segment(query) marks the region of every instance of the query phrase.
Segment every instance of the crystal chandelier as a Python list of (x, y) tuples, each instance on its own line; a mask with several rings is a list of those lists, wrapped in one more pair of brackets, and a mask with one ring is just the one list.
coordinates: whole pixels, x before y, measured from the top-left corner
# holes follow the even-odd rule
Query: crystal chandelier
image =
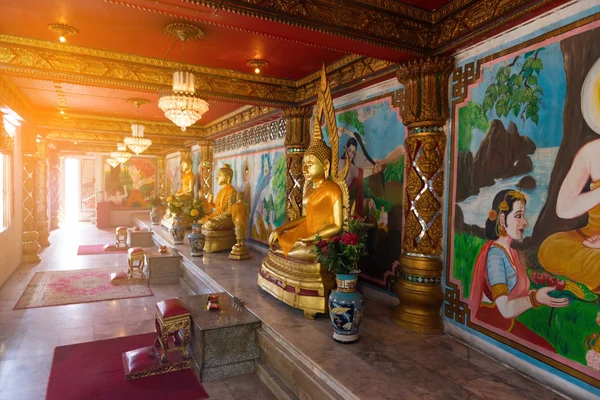
[(130, 150), (137, 154), (144, 152), (153, 142), (149, 139), (144, 137), (144, 125), (138, 124), (131, 124), (132, 133), (132, 137), (125, 137), (124, 142)]
[(118, 162), (122, 164), (126, 162), (130, 159), (131, 155), (131, 153), (127, 152), (127, 146), (123, 143), (118, 143), (117, 145), (118, 151), (115, 152), (111, 152), (110, 156)]
[[(144, 125), (133, 123), (131, 126), (132, 133), (132, 137), (125, 137), (124, 142), (130, 150), (137, 154), (144, 152), (153, 142), (149, 139), (144, 137)], [(126, 101), (132, 103), (137, 107), (137, 115), (139, 119), (139, 108), (141, 105), (149, 103), (149, 101), (145, 99), (139, 98), (133, 98)]]
[(106, 163), (110, 165), (110, 166), (114, 168), (118, 166), (120, 164), (119, 161), (118, 161), (113, 158), (108, 158), (107, 160), (106, 158)]
[[(196, 95), (195, 90), (195, 76), (190, 71), (181, 70), (173, 72), (172, 91), (162, 94), (159, 99), (158, 106), (166, 114), (164, 115), (184, 131), (188, 127), (196, 122), (208, 111), (209, 107), (208, 103), (203, 99)], [(184, 22), (176, 22), (167, 25), (164, 29), (165, 34), (175, 37), (175, 42), (179, 39), (182, 43), (182, 63), (185, 47), (185, 41), (192, 39), (201, 39), (204, 33), (197, 27), (191, 24)]]
[(172, 92), (162, 95), (159, 99), (158, 105), (165, 114), (165, 116), (181, 128), (184, 132), (187, 127), (195, 123), (208, 111), (209, 107), (208, 103), (195, 94), (195, 77), (190, 71), (175, 71), (173, 74), (173, 81)]

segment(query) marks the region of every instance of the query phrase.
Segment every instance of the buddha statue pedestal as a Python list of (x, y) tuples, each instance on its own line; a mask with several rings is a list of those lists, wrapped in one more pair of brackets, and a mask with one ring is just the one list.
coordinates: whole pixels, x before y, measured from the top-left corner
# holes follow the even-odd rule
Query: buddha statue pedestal
[(236, 237), (235, 233), (233, 229), (225, 230), (213, 230), (207, 229), (203, 227), (202, 232), (205, 236), (204, 252), (209, 253), (227, 250), (230, 250), (236, 243)]
[(328, 314), (328, 300), (330, 292), (335, 288), (335, 275), (328, 271), (326, 267), (318, 263), (305, 263), (279, 255), (270, 250), (263, 262), (258, 277), (258, 285), (279, 300), (293, 307), (304, 310), (304, 317), (313, 319), (317, 313)]

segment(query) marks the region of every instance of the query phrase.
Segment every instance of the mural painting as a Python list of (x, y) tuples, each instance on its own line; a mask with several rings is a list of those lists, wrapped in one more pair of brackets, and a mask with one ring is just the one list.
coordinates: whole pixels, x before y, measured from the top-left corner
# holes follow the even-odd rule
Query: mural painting
[(171, 156), (166, 159), (165, 173), (166, 181), (166, 193), (170, 195), (176, 192), (180, 189), (181, 185), (181, 169), (180, 162), (181, 158), (179, 154)]
[(125, 207), (129, 208), (134, 207), (151, 207), (151, 201), (154, 197), (156, 192), (157, 172), (157, 161), (153, 158), (137, 158), (133, 157), (126, 162), (115, 167), (110, 166), (105, 160), (109, 157), (104, 157), (104, 188), (106, 195), (105, 201), (109, 201), (116, 207)]
[(406, 130), (402, 122), (397, 108), (392, 105), (392, 92), (360, 103), (342, 107), (336, 110), (340, 141), (344, 146), (340, 151), (339, 169), (343, 168), (349, 161), (351, 165), (346, 181), (350, 191), (350, 197), (356, 213), (366, 218), (373, 226), (369, 235), (369, 255), (361, 264), (361, 277), (374, 284), (389, 291), (393, 291), (394, 268), (399, 258), (403, 217), (402, 208), (404, 172), (404, 141)]
[(592, 44), (600, 42), (600, 30), (597, 23), (540, 43), (482, 64), (479, 78), (470, 86), (467, 99), (455, 107), (453, 145), (455, 192), (451, 204), (454, 210), (453, 233), (450, 240), (452, 258), (448, 270), (448, 281), (459, 288), (461, 300), (469, 307), (470, 316), (469, 326), (490, 335), (549, 364), (597, 386), (600, 382), (600, 299), (600, 158), (600, 47)]
[[(232, 183), (238, 191), (243, 193), (244, 201), (248, 208), (249, 214), (248, 237), (266, 245), (270, 233), (285, 221), (286, 165), (284, 150), (281, 146), (275, 149), (251, 151), (233, 156), (220, 158), (215, 157), (215, 171), (225, 164), (229, 164), (234, 172)], [(215, 181), (213, 185), (216, 195), (218, 186)]]

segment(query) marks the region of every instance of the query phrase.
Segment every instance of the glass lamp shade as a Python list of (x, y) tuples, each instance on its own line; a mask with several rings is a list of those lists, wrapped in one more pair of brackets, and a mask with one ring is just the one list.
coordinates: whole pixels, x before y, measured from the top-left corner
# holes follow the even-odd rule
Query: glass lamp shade
[(122, 164), (126, 162), (130, 159), (131, 155), (131, 153), (127, 152), (127, 148), (125, 144), (125, 143), (117, 143), (118, 151), (114, 152), (111, 152), (111, 157), (117, 161)]
[(138, 124), (131, 124), (132, 132), (132, 137), (128, 137), (124, 138), (124, 142), (130, 150), (134, 152), (135, 154), (139, 154), (146, 150), (152, 143), (151, 139), (144, 138), (144, 125)]
[(110, 166), (114, 168), (118, 165), (119, 165), (119, 161), (118, 161), (113, 158), (108, 158), (106, 161)]
[(184, 131), (189, 126), (193, 124), (201, 118), (203, 114), (208, 111), (209, 106), (206, 101), (195, 95), (195, 78), (193, 74), (187, 71), (176, 71), (173, 75), (173, 92), (160, 96), (158, 104), (165, 116), (178, 126)]

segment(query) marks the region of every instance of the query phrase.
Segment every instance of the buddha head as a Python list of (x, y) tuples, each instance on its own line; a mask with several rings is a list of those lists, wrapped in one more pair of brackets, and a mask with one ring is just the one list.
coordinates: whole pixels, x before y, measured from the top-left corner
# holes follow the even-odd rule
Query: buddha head
[(180, 167), (181, 165), (181, 171), (184, 173), (186, 173), (190, 171), (192, 167), (192, 160), (188, 157), (182, 157)]
[(217, 183), (221, 186), (232, 183), (231, 182), (233, 177), (233, 171), (230, 165), (229, 164), (225, 164), (218, 170), (217, 179)]
[(303, 159), (302, 171), (305, 178), (308, 182), (316, 182), (324, 179), (328, 179), (330, 171), (332, 152), (323, 139), (319, 137), (314, 137), (305, 153)]

